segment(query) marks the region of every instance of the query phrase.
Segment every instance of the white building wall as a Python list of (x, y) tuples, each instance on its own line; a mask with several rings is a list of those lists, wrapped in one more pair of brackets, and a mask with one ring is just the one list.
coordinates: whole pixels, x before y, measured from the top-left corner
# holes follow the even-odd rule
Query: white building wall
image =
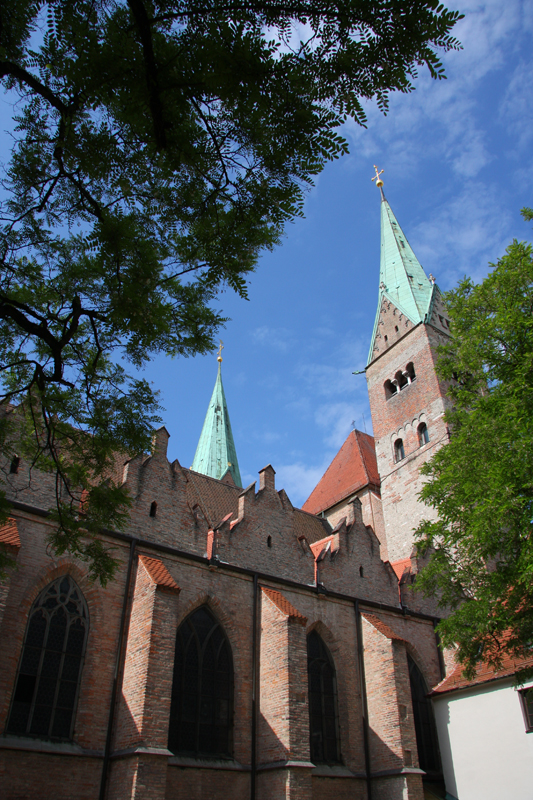
[(533, 733), (526, 733), (520, 698), (511, 680), (486, 684), (477, 688), (433, 698), (446, 789), (450, 796), (461, 800), (533, 800)]

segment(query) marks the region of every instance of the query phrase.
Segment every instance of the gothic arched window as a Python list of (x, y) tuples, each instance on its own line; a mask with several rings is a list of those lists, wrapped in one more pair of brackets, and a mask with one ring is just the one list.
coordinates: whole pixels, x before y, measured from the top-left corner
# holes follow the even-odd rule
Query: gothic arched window
[(182, 623), (177, 632), (170, 717), (168, 747), (172, 752), (196, 756), (211, 756), (228, 757), (232, 755), (233, 701), (233, 665), (230, 644), (221, 626), (204, 605), (195, 611)]
[(418, 427), (418, 432), (419, 446), (421, 447), (429, 442), (429, 433), (426, 422), (421, 422)]
[(338, 727), (337, 698), (335, 667), (330, 652), (321, 638), (315, 631), (311, 631), (307, 639), (308, 681), (310, 725), (310, 741), (311, 761), (316, 764), (321, 763), (333, 764), (340, 762)]
[(427, 772), (435, 773), (440, 771), (440, 762), (432, 704), (428, 696), (427, 686), (420, 670), (412, 658), (408, 655), (409, 676), (418, 755), (420, 768)]
[(402, 439), (397, 439), (394, 444), (394, 450), (395, 462), (397, 463), (405, 458), (405, 453), (403, 441)]
[(88, 612), (84, 597), (73, 579), (67, 575), (55, 580), (41, 592), (31, 609), (6, 732), (14, 734), (71, 740), (88, 630)]

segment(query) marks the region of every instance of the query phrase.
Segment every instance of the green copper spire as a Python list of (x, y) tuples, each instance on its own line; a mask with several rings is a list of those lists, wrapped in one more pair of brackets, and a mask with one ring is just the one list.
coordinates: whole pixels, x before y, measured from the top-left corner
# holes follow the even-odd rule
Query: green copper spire
[(229, 470), (235, 483), (238, 487), (242, 486), (235, 446), (221, 376), (221, 364), (222, 360), (219, 349), (217, 378), (207, 412), (191, 469), (195, 471), (220, 480)]
[(381, 178), (378, 184), (381, 194), (381, 246), (379, 298), (375, 323), (369, 352), (368, 363), (372, 360), (383, 297), (388, 299), (415, 325), (426, 320), (430, 309), (435, 288), (434, 282), (428, 278), (409, 244), (392, 211), (383, 193)]

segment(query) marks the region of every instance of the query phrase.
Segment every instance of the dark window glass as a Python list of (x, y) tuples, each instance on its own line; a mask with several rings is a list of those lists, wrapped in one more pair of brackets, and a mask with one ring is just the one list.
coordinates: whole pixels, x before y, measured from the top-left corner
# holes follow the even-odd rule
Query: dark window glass
[(533, 689), (531, 688), (520, 692), (520, 696), (524, 717), (525, 724), (527, 733), (533, 731)]
[(413, 660), (407, 655), (408, 660), (410, 683), (416, 738), (420, 768), (426, 772), (435, 773), (440, 771), (440, 761), (432, 706), (431, 701), (427, 696), (428, 690), (421, 672)]
[(156, 517), (157, 513), (157, 504), (155, 501), (151, 503), (150, 510), (150, 516), (152, 517)]
[(308, 672), (309, 711), (310, 719), (310, 743), (311, 759), (313, 763), (324, 763), (331, 764), (340, 763), (337, 705), (336, 679), (334, 663), (328, 649), (316, 631), (312, 631), (307, 638)]
[(71, 739), (88, 629), (88, 610), (82, 594), (71, 576), (64, 576), (51, 583), (38, 597), (31, 609), (8, 722), (6, 730), (10, 733), (66, 740)]
[(205, 606), (194, 611), (182, 624), (177, 631), (170, 717), (168, 747), (172, 752), (195, 756), (228, 757), (232, 755), (233, 707), (233, 666), (231, 648), (223, 630)]
[(419, 446), (421, 447), (429, 442), (429, 432), (426, 423), (421, 423), (418, 427), (418, 432)]
[(395, 461), (398, 462), (405, 458), (405, 454), (404, 447), (402, 439), (397, 439), (394, 445), (394, 449)]
[(10, 467), (10, 474), (17, 474), (19, 469), (20, 461), (20, 457), (16, 456), (14, 456), (11, 462)]

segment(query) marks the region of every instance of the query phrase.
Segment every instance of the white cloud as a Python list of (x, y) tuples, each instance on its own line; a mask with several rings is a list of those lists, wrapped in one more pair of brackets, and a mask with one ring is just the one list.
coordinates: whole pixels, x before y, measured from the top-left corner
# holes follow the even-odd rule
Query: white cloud
[(413, 229), (410, 239), (419, 259), (428, 273), (433, 272), (441, 289), (450, 289), (466, 273), (476, 280), (482, 279), (488, 273), (488, 263), (503, 254), (506, 244), (509, 220), (493, 190), (480, 182), (474, 186), (469, 185), (452, 200), (447, 199), (434, 209), (427, 220)]
[(285, 328), (280, 327), (276, 328), (267, 326), (262, 326), (252, 331), (252, 337), (258, 344), (270, 347), (285, 353), (293, 345), (294, 341), (292, 332)]
[(276, 468), (276, 484), (278, 489), (284, 488), (292, 502), (296, 507), (300, 507), (309, 496), (321, 478), (330, 462), (333, 457), (333, 454), (330, 459), (326, 461), (321, 465), (313, 467), (308, 466), (300, 462), (278, 466)]

